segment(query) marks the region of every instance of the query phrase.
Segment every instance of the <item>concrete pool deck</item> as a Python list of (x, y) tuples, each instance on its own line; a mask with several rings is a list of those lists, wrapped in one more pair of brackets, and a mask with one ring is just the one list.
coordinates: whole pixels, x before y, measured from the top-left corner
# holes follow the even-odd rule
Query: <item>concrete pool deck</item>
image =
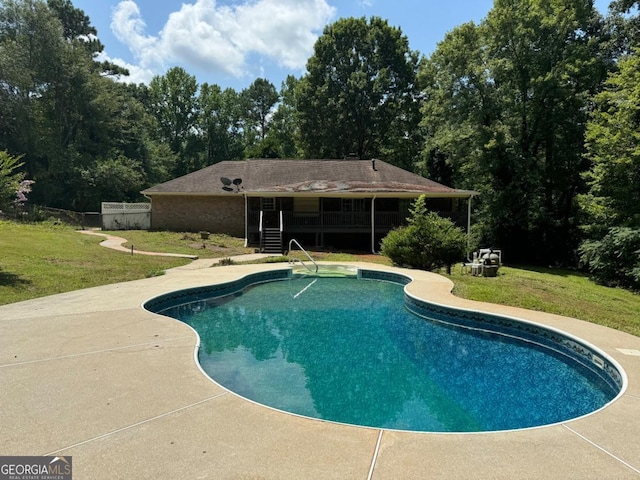
[(142, 310), (141, 303), (152, 297), (173, 290), (228, 281), (256, 271), (287, 268), (287, 264), (243, 265), (207, 268), (212, 262), (197, 261), (158, 277), (88, 289), (0, 306), (0, 455), (72, 455), (74, 479), (166, 478), (267, 479), (512, 479), (516, 478), (611, 479), (640, 479), (640, 338), (574, 319), (508, 307), (467, 301), (452, 296), (450, 280), (432, 273), (366, 264), (351, 264), (380, 270), (397, 271), (415, 279), (408, 291), (421, 298), (450, 305), (508, 315), (555, 327), (592, 343), (615, 359), (625, 369), (629, 382), (626, 392), (609, 407), (584, 418), (547, 427), (509, 432), (466, 434), (415, 433), (349, 426), (294, 416), (252, 403), (218, 386), (201, 372), (194, 358), (197, 335), (181, 322)]

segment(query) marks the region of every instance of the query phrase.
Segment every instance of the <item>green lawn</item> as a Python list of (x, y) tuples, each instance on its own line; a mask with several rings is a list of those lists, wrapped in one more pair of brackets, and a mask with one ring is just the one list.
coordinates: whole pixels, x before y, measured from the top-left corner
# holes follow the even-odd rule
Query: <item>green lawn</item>
[[(80, 234), (69, 227), (49, 223), (29, 224), (0, 221), (0, 304), (4, 304), (89, 287), (143, 278), (161, 274), (167, 269), (188, 263), (185, 259), (131, 255), (97, 246), (102, 238)], [(462, 275), (460, 267), (455, 267), (450, 278), (455, 282), (454, 294), (465, 298), (538, 310), (577, 318), (608, 326), (640, 336), (640, 296), (624, 290), (598, 286), (582, 274), (568, 270), (521, 267), (502, 267), (495, 279)], [(243, 240), (214, 234), (204, 241), (199, 234), (137, 231), (111, 232), (126, 239), (138, 250), (196, 254), (203, 258), (223, 258), (254, 251), (243, 247)], [(362, 261), (389, 264), (387, 257), (367, 254), (312, 252), (313, 259), (331, 261)]]
[(244, 248), (244, 240), (226, 235), (218, 234), (210, 234), (207, 239), (203, 239), (199, 233), (181, 233), (164, 231), (152, 232), (141, 230), (131, 230), (127, 231), (104, 231), (104, 233), (126, 238), (128, 242), (123, 245), (129, 248), (133, 245), (136, 250), (196, 255), (200, 258), (216, 258), (253, 253), (254, 248)]
[(0, 305), (78, 289), (131, 280), (162, 274), (166, 269), (186, 264), (189, 260), (161, 257), (133, 256), (98, 246), (103, 238), (81, 234), (69, 227), (50, 223), (34, 224), (23, 224), (0, 220)]
[(607, 326), (640, 336), (640, 296), (622, 289), (610, 288), (595, 284), (585, 275), (575, 271), (522, 266), (517, 268), (513, 267), (501, 267), (496, 278), (488, 278), (463, 275), (459, 268), (454, 269), (451, 278), (455, 285), (454, 294), (464, 298), (519, 307), (576, 318)]

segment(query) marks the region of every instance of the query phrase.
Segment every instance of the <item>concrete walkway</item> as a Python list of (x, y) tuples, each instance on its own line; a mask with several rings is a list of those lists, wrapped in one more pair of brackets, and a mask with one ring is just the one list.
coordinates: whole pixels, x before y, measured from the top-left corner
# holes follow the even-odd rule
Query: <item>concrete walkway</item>
[(198, 336), (180, 321), (144, 311), (140, 304), (153, 296), (174, 290), (234, 280), (252, 272), (286, 268), (281, 263), (194, 269), (174, 268), (163, 276), (82, 290), (0, 307), (0, 455), (73, 455), (74, 479), (323, 479), (640, 479), (640, 338), (578, 320), (543, 313), (462, 300), (450, 295), (451, 283), (445, 278), (431, 273), (368, 265), (363, 266), (407, 274), (415, 280), (407, 287), (412, 294), (428, 300), (481, 311), (490, 311), (542, 323), (576, 335), (601, 348), (623, 366), (630, 380), (627, 390), (615, 403), (587, 417), (551, 426), (511, 432), (467, 434), (414, 433), (343, 425), (294, 416), (247, 401), (217, 385), (201, 372), (194, 357)]
[[(90, 235), (99, 236), (107, 238), (98, 245), (103, 247), (131, 254), (170, 257), (187, 258), (193, 260), (199, 260), (179, 268), (183, 269), (194, 270), (202, 268), (208, 268), (221, 262), (223, 258), (201, 259), (196, 255), (143, 251), (124, 247), (123, 244), (128, 242), (126, 238), (103, 233), (93, 230), (79, 230), (79, 233)], [(273, 256), (273, 254), (266, 254), (257, 253), (253, 254), (246, 254), (227, 257), (234, 262), (251, 262)]]
[(136, 250), (131, 248), (127, 248), (122, 245), (129, 240), (121, 237), (103, 233), (93, 230), (80, 230), (79, 233), (107, 238), (99, 244), (100, 246), (127, 253), (144, 255), (157, 256), (171, 257), (188, 258), (193, 260), (198, 259), (198, 255), (192, 255), (172, 253), (153, 252)]

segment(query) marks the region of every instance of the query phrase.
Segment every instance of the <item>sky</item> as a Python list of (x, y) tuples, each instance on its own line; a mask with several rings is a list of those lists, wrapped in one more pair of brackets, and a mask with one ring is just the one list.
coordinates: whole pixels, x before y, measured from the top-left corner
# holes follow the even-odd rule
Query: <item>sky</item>
[[(470, 21), (480, 22), (493, 6), (493, 0), (166, 0), (71, 0), (74, 6), (84, 11), (98, 32), (98, 37), (105, 47), (101, 60), (109, 60), (130, 70), (130, 82), (147, 84), (156, 75), (161, 75), (174, 66), (182, 67), (200, 83), (216, 84), (224, 88), (231, 87), (238, 91), (249, 86), (256, 78), (266, 78), (279, 90), (282, 82), (289, 73), (298, 77), (304, 74), (306, 62), (313, 53), (313, 45), (325, 26), (341, 18), (377, 16), (387, 20), (391, 26), (399, 27), (408, 39), (410, 48), (428, 56), (454, 27)], [(610, 0), (595, 0), (595, 7), (605, 14)]]

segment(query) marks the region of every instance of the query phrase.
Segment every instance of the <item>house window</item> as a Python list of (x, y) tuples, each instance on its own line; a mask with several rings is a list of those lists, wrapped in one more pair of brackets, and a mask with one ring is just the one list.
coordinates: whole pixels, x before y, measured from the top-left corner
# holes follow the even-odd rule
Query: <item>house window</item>
[(274, 211), (275, 209), (275, 198), (262, 198), (261, 201), (261, 207), (263, 211)]
[(293, 211), (298, 212), (319, 212), (320, 199), (317, 197), (295, 197), (293, 200)]

